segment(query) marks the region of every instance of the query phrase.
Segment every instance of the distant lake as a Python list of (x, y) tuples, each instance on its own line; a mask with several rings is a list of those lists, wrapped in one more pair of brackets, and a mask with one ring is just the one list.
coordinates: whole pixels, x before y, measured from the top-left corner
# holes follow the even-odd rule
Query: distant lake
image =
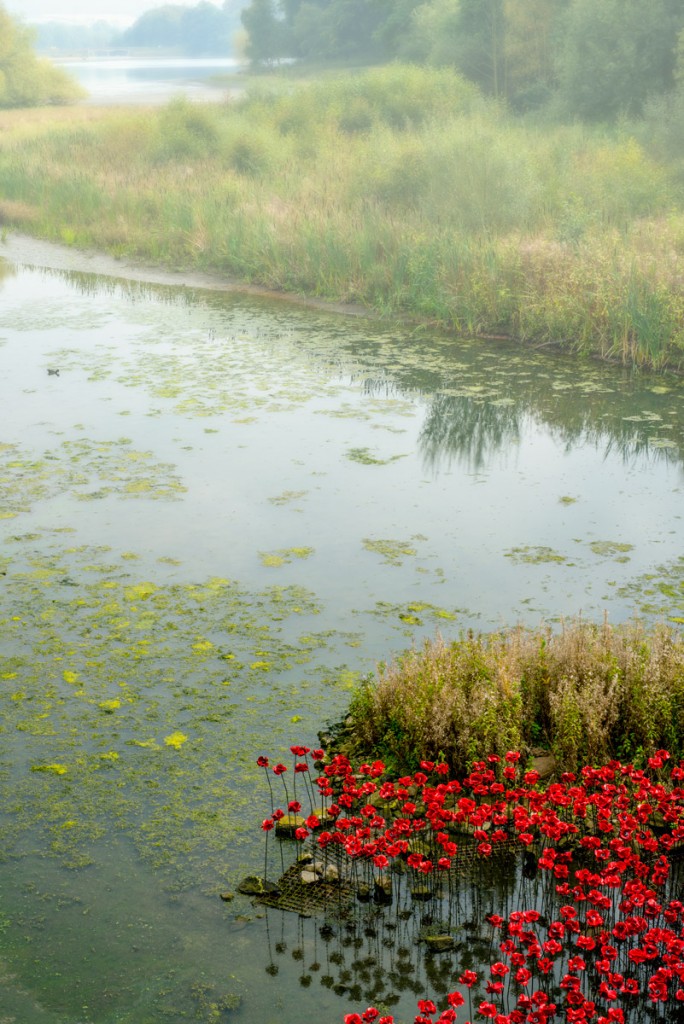
[(236, 70), (240, 65), (237, 60), (213, 58), (195, 59), (148, 59), (108, 58), (64, 61), (60, 65), (71, 73), (88, 92), (87, 103), (98, 105), (107, 104), (162, 104), (177, 96), (203, 101), (220, 100), (226, 96), (226, 89), (211, 84), (212, 77)]

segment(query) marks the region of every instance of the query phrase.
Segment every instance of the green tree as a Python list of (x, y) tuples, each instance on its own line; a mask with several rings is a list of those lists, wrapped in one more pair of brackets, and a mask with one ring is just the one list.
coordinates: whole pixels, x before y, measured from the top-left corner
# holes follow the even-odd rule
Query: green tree
[(559, 97), (565, 113), (591, 120), (609, 120), (620, 114), (639, 115), (648, 96), (666, 91), (673, 86), (677, 36), (684, 23), (684, 11), (681, 0), (651, 0), (646, 4), (641, 0), (572, 0), (564, 21), (561, 47), (558, 58)]
[(282, 20), (276, 18), (274, 9), (273, 0), (252, 0), (249, 6), (242, 10), (241, 19), (248, 36), (246, 51), (247, 56), (254, 65), (269, 64), (283, 55), (284, 29)]
[(123, 32), (120, 38), (120, 43), (125, 46), (142, 47), (167, 47), (174, 48), (179, 46), (182, 36), (181, 28), (183, 12), (188, 8), (183, 8), (178, 5), (165, 5), (145, 12), (127, 29)]
[(46, 104), (71, 102), (81, 97), (84, 93), (73, 79), (48, 61), (37, 57), (32, 49), (33, 37), (29, 30), (11, 18), (4, 6), (0, 5), (0, 107), (36, 106)]
[(136, 47), (162, 47), (176, 49), (190, 56), (213, 55), (225, 55), (231, 52), (233, 47), (232, 37), (239, 25), (240, 4), (227, 0), (221, 8), (206, 0), (202, 1), (189, 8), (178, 4), (169, 4), (146, 11), (134, 24), (121, 34), (118, 41), (122, 45)]
[(388, 58), (409, 54), (412, 48), (411, 38), (414, 26), (413, 17), (415, 11), (420, 4), (420, 0), (373, 0), (380, 15), (379, 23), (375, 31), (375, 38), (382, 46)]
[(181, 42), (184, 53), (193, 56), (227, 54), (231, 49), (231, 35), (229, 22), (224, 12), (211, 3), (204, 0), (194, 7), (185, 9), (180, 18)]
[(504, 91), (507, 98), (515, 107), (523, 109), (539, 105), (549, 98), (556, 84), (556, 56), (559, 28), (563, 14), (568, 5), (567, 0), (504, 0), (505, 37), (504, 42)]
[(505, 92), (505, 31), (504, 0), (432, 0), (416, 9), (415, 18), (417, 33), (415, 55), (432, 63), (453, 66), (489, 94), (501, 97)]

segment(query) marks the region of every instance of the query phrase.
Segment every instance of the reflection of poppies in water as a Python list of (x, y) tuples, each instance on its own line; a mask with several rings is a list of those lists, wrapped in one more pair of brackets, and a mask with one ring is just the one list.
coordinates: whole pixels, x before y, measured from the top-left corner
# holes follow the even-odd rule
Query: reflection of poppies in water
[[(684, 761), (671, 767), (666, 750), (651, 755), (644, 769), (614, 761), (600, 768), (587, 767), (541, 787), (538, 772), (522, 769), (518, 751), (476, 762), (467, 778), (451, 779), (447, 765), (424, 760), (416, 773), (388, 780), (382, 761), (355, 767), (341, 754), (328, 761), (316, 750), (311, 790), (321, 824), (302, 829), (295, 846), (312, 882), (332, 865), (358, 897), (323, 906), (324, 924), (311, 920), (313, 939), (323, 944), (326, 969), (319, 982), (349, 1000), (378, 1004), (346, 1014), (345, 1024), (395, 1024), (390, 1009), (407, 989), (419, 997), (414, 1024), (454, 1024), (461, 1010), (496, 1024), (543, 1024), (560, 1019), (568, 1024), (635, 1024), (684, 1020), (684, 911), (681, 863), (684, 846)], [(302, 917), (298, 953), (303, 958), (307, 944)], [(309, 750), (293, 749), (298, 765), (308, 762)], [(418, 946), (426, 952), (414, 961), (410, 953)], [(302, 984), (310, 985), (312, 968), (302, 976)], [(277, 822), (280, 809), (272, 807), (271, 822)]]

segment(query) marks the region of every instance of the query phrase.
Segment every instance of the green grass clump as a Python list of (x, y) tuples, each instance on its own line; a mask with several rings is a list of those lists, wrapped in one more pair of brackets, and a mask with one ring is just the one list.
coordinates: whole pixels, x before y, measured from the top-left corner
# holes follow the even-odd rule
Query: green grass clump
[(684, 637), (663, 625), (649, 632), (637, 624), (616, 628), (574, 622), (555, 635), (551, 630), (518, 629), (487, 635), (468, 635), (450, 643), (439, 640), (426, 643), (422, 650), (412, 650), (385, 666), (356, 693), (350, 709), (350, 737), (356, 753), (382, 757), (398, 769), (414, 769), (422, 758), (444, 757), (458, 772), (490, 752), (502, 755), (508, 750), (544, 746), (554, 752), (559, 770), (577, 770), (581, 765), (603, 763), (614, 757), (639, 763), (659, 748), (666, 748), (676, 757), (684, 756)]
[(656, 159), (630, 133), (514, 120), (452, 71), (393, 65), (267, 93), (263, 88), (238, 103), (200, 106), (177, 100), (159, 111), (102, 111), (95, 121), (74, 110), (72, 123), (62, 115), (29, 125), (6, 118), (0, 148), (0, 220), (43, 236), (181, 267), (212, 270), (273, 288), (364, 304), (378, 312), (410, 316), (464, 334), (498, 334), (641, 365), (678, 367), (684, 360), (684, 300), (681, 259), (684, 249), (684, 200), (677, 168)]

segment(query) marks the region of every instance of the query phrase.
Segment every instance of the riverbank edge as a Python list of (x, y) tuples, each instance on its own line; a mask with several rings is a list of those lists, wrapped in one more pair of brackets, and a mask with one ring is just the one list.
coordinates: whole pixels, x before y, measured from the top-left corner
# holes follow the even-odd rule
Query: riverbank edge
[(31, 270), (45, 270), (68, 273), (82, 273), (149, 285), (250, 295), (265, 299), (352, 317), (371, 318), (379, 316), (373, 310), (357, 304), (331, 301), (274, 289), (242, 281), (237, 278), (216, 273), (188, 269), (173, 270), (152, 263), (116, 258), (101, 250), (73, 247), (12, 230), (0, 242), (0, 259), (11, 265)]

